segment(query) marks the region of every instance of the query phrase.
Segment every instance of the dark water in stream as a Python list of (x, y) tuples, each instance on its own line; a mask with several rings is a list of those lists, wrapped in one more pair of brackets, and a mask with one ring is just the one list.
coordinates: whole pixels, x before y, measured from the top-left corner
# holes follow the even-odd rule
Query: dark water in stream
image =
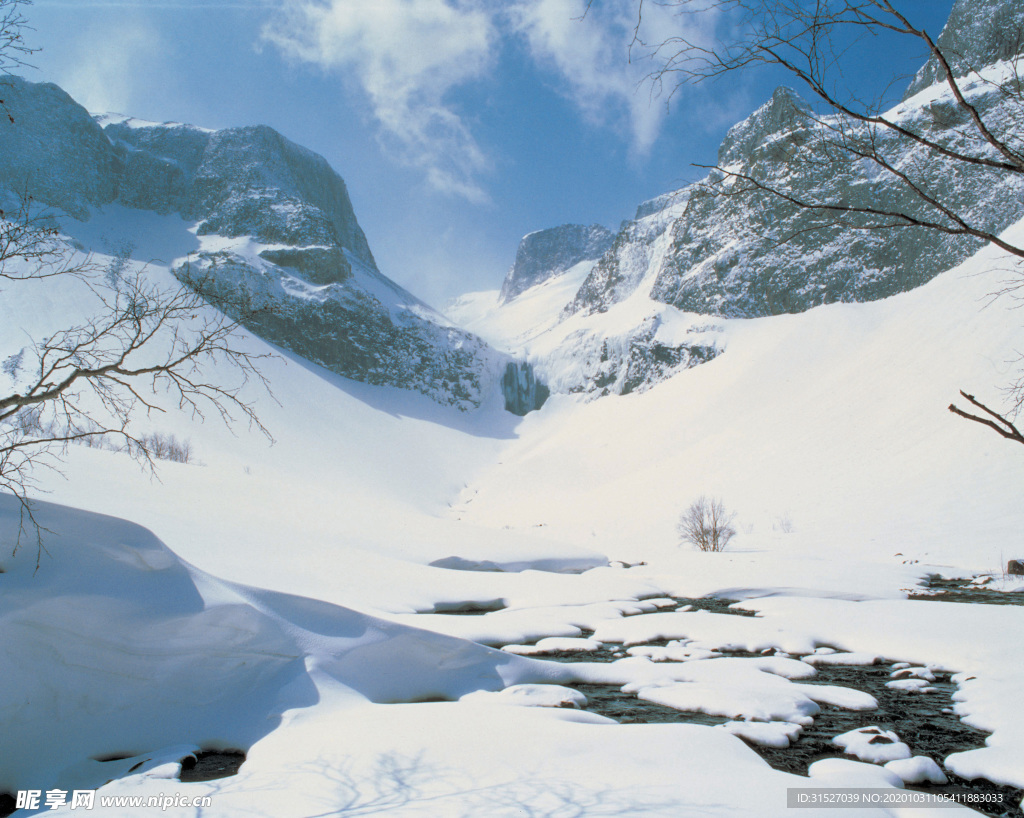
[[(806, 776), (809, 764), (825, 758), (843, 757), (842, 750), (830, 742), (835, 735), (870, 725), (895, 732), (910, 748), (914, 756), (928, 756), (939, 764), (951, 753), (983, 747), (988, 734), (966, 726), (953, 712), (952, 696), (957, 690), (948, 673), (935, 672), (936, 680), (927, 684), (934, 692), (911, 692), (887, 687), (885, 683), (893, 681), (894, 661), (867, 666), (849, 665), (818, 665), (816, 676), (800, 680), (801, 684), (835, 685), (867, 692), (879, 702), (876, 710), (852, 711), (821, 703), (821, 711), (788, 748), (771, 748), (748, 742), (773, 768)], [(588, 697), (588, 710), (624, 723), (687, 723), (718, 725), (730, 719), (674, 709), (639, 699), (613, 685), (578, 684), (573, 686)], [(915, 785), (907, 787), (933, 793), (981, 793), (1002, 795), (1002, 805), (977, 807), (986, 814), (1006, 818), (1024, 818), (1020, 805), (1024, 790), (997, 785), (984, 779), (965, 781), (944, 770), (950, 782), (945, 785)], [(1024, 604), (1024, 594), (1008, 594), (982, 589), (965, 589), (959, 585), (954, 589), (940, 588), (940, 593), (922, 598), (982, 604)], [(619, 645), (592, 652), (553, 652), (537, 656), (563, 662), (610, 662), (624, 655)], [(754, 615), (747, 611), (729, 608), (733, 600), (711, 599), (677, 599), (678, 606), (737, 615)], [(759, 654), (722, 650), (723, 656), (752, 658)], [(647, 644), (664, 647), (666, 639)]]

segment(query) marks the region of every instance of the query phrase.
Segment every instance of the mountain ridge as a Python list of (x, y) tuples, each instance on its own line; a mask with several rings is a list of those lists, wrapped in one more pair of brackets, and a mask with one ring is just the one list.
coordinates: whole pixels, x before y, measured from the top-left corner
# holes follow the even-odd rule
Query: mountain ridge
[[(914, 227), (867, 231), (856, 212), (842, 220), (796, 205), (765, 189), (730, 195), (744, 177), (758, 178), (765, 186), (811, 200), (858, 206), (885, 202), (886, 208), (934, 221), (925, 201), (903, 186), (896, 174), (886, 174), (848, 153), (823, 164), (813, 149), (832, 132), (871, 142), (896, 169), (912, 168), (927, 194), (932, 190), (980, 229), (996, 235), (1024, 216), (1024, 183), (1012, 175), (981, 167), (965, 168), (920, 145), (902, 142), (886, 128), (873, 135), (857, 123), (844, 123), (819, 113), (793, 89), (781, 85), (764, 104), (729, 130), (719, 148), (716, 168), (700, 181), (640, 203), (633, 219), (625, 222), (569, 300), (559, 307), (558, 325), (529, 336), (538, 373), (556, 391), (581, 392), (597, 396), (646, 389), (686, 367), (706, 362), (725, 349), (715, 339), (715, 319), (749, 318), (802, 312), (828, 303), (879, 300), (918, 287), (970, 257), (985, 243), (983, 239)], [(971, 74), (961, 85), (972, 105), (1003, 133), (1016, 133), (1022, 123), (1016, 101), (999, 87), (1009, 69), (1000, 59), (1024, 51), (1024, 36), (1007, 46), (1007, 31), (1024, 31), (1024, 8), (998, 0), (957, 0), (939, 43), (956, 54), (953, 68)], [(929, 68), (931, 61), (918, 72), (905, 99), (885, 115), (939, 143), (962, 144), (983, 154), (992, 148), (971, 132), (967, 114)]]
[(115, 204), (162, 214), (176, 213), (192, 223), (200, 247), (190, 256), (169, 261), (175, 275), (259, 335), (341, 375), (372, 384), (391, 385), (423, 392), (438, 402), (466, 409), (479, 406), (496, 387), (509, 359), (461, 329), (380, 272), (357, 218), (344, 181), (323, 158), (262, 124), (214, 131), (184, 124), (143, 122), (119, 115), (92, 116), (58, 86), (9, 77), (4, 101), (15, 122), (0, 128), (0, 182), (12, 203), (24, 196), (84, 222), (94, 210)]

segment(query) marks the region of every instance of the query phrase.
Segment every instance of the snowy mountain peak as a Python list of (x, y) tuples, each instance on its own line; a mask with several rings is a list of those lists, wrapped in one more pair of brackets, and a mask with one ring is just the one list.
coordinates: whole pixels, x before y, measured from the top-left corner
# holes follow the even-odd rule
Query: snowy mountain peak
[(199, 234), (218, 234), (230, 237), (249, 236), (266, 243), (283, 243), (297, 246), (335, 244), (348, 248), (369, 266), (376, 267), (366, 239), (358, 223), (344, 182), (322, 157), (295, 144), (267, 126), (252, 126), (208, 131), (174, 123), (139, 125), (136, 120), (110, 120), (103, 129), (123, 158), (121, 201), (128, 205), (146, 209), (179, 211), (186, 218), (200, 221)]
[[(576, 292), (548, 324), (529, 314), (530, 326), (546, 328), (527, 336), (537, 372), (553, 390), (602, 394), (642, 390), (684, 368), (710, 360), (724, 350), (716, 318), (747, 318), (802, 312), (827, 303), (879, 300), (914, 288), (970, 257), (984, 242), (968, 235), (910, 228), (872, 229), (855, 209), (884, 206), (926, 223), (936, 217), (924, 200), (902, 181), (898, 168), (912, 168), (922, 189), (932, 192), (978, 229), (998, 234), (1024, 215), (1021, 182), (1012, 174), (994, 174), (951, 161), (919, 143), (884, 129), (874, 131), (824, 113), (817, 114), (794, 90), (780, 86), (766, 103), (729, 130), (718, 151), (718, 168), (694, 184), (641, 203), (633, 220), (623, 223), (608, 250), (592, 266)], [(1022, 41), (1011, 34), (1024, 30), (1024, 5), (997, 0), (959, 0), (939, 42), (965, 67), (987, 65), (1018, 50)], [(919, 98), (909, 99), (886, 114), (929, 141), (960, 144), (965, 117), (946, 86), (938, 84)], [(971, 102), (1001, 133), (1014, 133), (1017, 98), (1001, 93), (998, 83), (979, 82), (970, 88)], [(823, 158), (820, 147), (840, 138), (871, 143), (897, 172), (838, 144)], [(794, 199), (855, 208), (842, 222), (771, 192), (788, 191)], [(516, 310), (502, 305), (490, 322), (506, 326)], [(927, 65), (915, 80), (918, 88), (935, 80)], [(532, 291), (519, 297), (539, 302), (541, 293)], [(744, 184), (743, 179), (757, 179), (760, 186)]]
[(92, 112), (93, 119), (104, 129), (109, 125), (124, 125), (134, 128), (142, 128), (165, 127), (181, 128), (208, 133), (215, 133), (214, 129), (204, 128), (196, 125), (172, 121), (155, 122), (141, 119), (117, 112)]
[(759, 108), (749, 117), (731, 128), (719, 148), (718, 157), (719, 164), (725, 166), (747, 160), (753, 152), (773, 135), (780, 134), (806, 124), (810, 121), (811, 113), (808, 103), (800, 97), (796, 91), (788, 87), (780, 86), (774, 92), (770, 100)]
[(58, 87), (9, 78), (4, 102), (15, 121), (0, 128), (0, 186), (14, 200), (27, 193), (36, 202), (84, 221), (111, 205), (180, 216), (192, 225), (195, 249), (186, 257), (162, 259), (177, 276), (261, 336), (336, 373), (356, 380), (417, 390), (445, 405), (478, 406), (497, 385), (508, 358), (491, 351), (482, 340), (453, 326), (432, 309), (381, 274), (356, 216), (344, 181), (324, 158), (294, 143), (270, 127), (259, 125), (212, 131), (181, 124), (145, 122), (121, 115), (92, 116)]
[(506, 303), (530, 288), (568, 270), (581, 262), (595, 260), (608, 250), (614, 240), (614, 234), (602, 226), (595, 224), (588, 226), (573, 224), (565, 224), (560, 226), (530, 233), (523, 238), (518, 246), (515, 261), (503, 283), (500, 294), (500, 303)]

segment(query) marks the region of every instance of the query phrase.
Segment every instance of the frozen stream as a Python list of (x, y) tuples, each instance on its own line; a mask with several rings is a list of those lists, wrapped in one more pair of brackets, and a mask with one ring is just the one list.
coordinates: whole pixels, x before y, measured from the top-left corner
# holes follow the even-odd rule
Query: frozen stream
[[(1002, 805), (981, 809), (988, 815), (1018, 818), (1024, 814), (1019, 806), (1024, 790), (998, 785), (985, 779), (965, 780), (942, 767), (949, 754), (983, 747), (988, 734), (964, 724), (953, 710), (958, 687), (956, 674), (945, 668), (916, 666), (890, 658), (866, 657), (822, 647), (813, 654), (799, 658), (770, 648), (760, 653), (723, 649), (712, 652), (697, 647), (688, 661), (712, 662), (723, 659), (801, 658), (814, 666), (815, 674), (800, 681), (807, 685), (844, 688), (868, 694), (877, 701), (877, 709), (851, 709), (821, 700), (811, 723), (800, 725), (790, 740), (778, 741), (778, 734), (759, 740), (755, 731), (739, 735), (775, 769), (807, 776), (809, 766), (826, 758), (854, 758), (852, 747), (846, 753), (832, 741), (839, 735), (868, 730), (869, 741), (879, 745), (906, 743), (911, 757), (932, 759), (946, 781), (908, 782), (906, 786), (935, 793), (984, 793), (987, 797), (1002, 796)], [(625, 724), (688, 723), (727, 727), (737, 723), (726, 716), (669, 706), (637, 695), (629, 686), (580, 682), (570, 686), (586, 697), (585, 709)], [(594, 631), (582, 629), (579, 646), (566, 644), (567, 649), (538, 650), (536, 645), (506, 646), (507, 650), (565, 663), (612, 663), (633, 656), (647, 656), (657, 662), (671, 662), (688, 648), (687, 640), (658, 639), (626, 645), (609, 641), (583, 648), (583, 640), (593, 640)], [(1024, 605), (1024, 593), (1001, 593), (981, 588), (970, 588), (958, 581), (942, 581), (917, 599), (1008, 605)], [(712, 613), (754, 617), (754, 612), (730, 607), (734, 600), (677, 598), (659, 604), (659, 612), (707, 611)]]

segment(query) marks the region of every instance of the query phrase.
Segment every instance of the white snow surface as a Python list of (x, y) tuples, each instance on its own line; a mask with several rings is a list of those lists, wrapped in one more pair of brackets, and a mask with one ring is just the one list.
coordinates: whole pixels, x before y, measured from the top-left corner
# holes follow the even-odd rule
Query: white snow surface
[(777, 748), (786, 748), (797, 739), (803, 728), (801, 724), (779, 721), (762, 722), (742, 721), (731, 721), (723, 723), (720, 727), (733, 734), (759, 745)]
[(445, 312), (456, 324), (478, 335), (494, 347), (516, 354), (529, 351), (532, 341), (557, 325), (561, 311), (572, 299), (596, 262), (583, 261), (527, 290), (505, 304), (499, 304), (499, 290), (468, 293), (446, 304)]
[(925, 756), (916, 756), (909, 758), (892, 760), (883, 765), (886, 769), (899, 775), (905, 784), (931, 783), (940, 785), (948, 783), (948, 778), (934, 760)]
[[(719, 323), (729, 353), (642, 393), (587, 402), (564, 394), (522, 419), (503, 412), (499, 395), (474, 414), (446, 409), (419, 395), (349, 382), (284, 353), (263, 367), (279, 404), (254, 390), (275, 444), (243, 427), (230, 431), (164, 406), (138, 426), (191, 439), (199, 463), (162, 465), (156, 480), (117, 452), (71, 447), (58, 474), (40, 473), (44, 553), (29, 539), (11, 556), (19, 509), (8, 495), (0, 495), (0, 790), (101, 787), (100, 794), (210, 793), (209, 816), (295, 816), (358, 810), (400, 815), (630, 814), (785, 815), (787, 786), (899, 786), (903, 776), (881, 767), (834, 759), (811, 766), (811, 779), (774, 771), (728, 729), (688, 725), (618, 725), (574, 707), (496, 707), (500, 699), (550, 705), (574, 680), (616, 683), (652, 700), (758, 722), (777, 739), (815, 716), (820, 702), (868, 709), (866, 693), (800, 682), (816, 672), (810, 662), (770, 655), (747, 660), (715, 656), (728, 647), (833, 661), (823, 648), (960, 672), (956, 713), (991, 735), (982, 748), (952, 755), (944, 764), (953, 773), (1024, 787), (1024, 647), (1006, 636), (1024, 630), (1024, 608), (905, 600), (923, 576), (997, 573), (1024, 523), (1024, 461), (1010, 443), (945, 411), (960, 387), (995, 400), (1024, 341), (1020, 311), (984, 299), (1014, 272), (1004, 255), (988, 250), (916, 291), (870, 304), (836, 304), (799, 315)], [(0, 362), (93, 307), (84, 287), (5, 282), (0, 312)], [(653, 639), (673, 639), (680, 658), (645, 651), (610, 664), (545, 662), (485, 647), (580, 636), (587, 629), (599, 642), (641, 647)], [(738, 534), (726, 553), (704, 554), (679, 547), (673, 526), (681, 510), (700, 493), (713, 493), (737, 512)], [(237, 777), (199, 784), (168, 782), (180, 759), (200, 747), (241, 747), (248, 756)], [(663, 596), (740, 598), (758, 617), (690, 611), (658, 613)], [(133, 223), (141, 244), (189, 250), (181, 219), (148, 216)], [(450, 556), (511, 571), (470, 571), (430, 566)], [(459, 604), (502, 609), (474, 617), (433, 613)], [(16, 388), (19, 380), (0, 370), (0, 394)], [(165, 266), (153, 263), (145, 274), (172, 283)], [(257, 338), (242, 336), (247, 349), (276, 352)], [(609, 568), (607, 558), (645, 565)]]

